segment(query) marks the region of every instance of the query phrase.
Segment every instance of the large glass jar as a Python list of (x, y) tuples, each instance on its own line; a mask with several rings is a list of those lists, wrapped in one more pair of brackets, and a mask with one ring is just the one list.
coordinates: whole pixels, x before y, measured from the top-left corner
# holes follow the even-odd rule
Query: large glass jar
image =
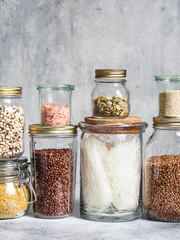
[(28, 168), (28, 167), (30, 163), (27, 162), (27, 158), (23, 157), (22, 157), (18, 159), (8, 160), (0, 160), (0, 219), (4, 219), (17, 218), (22, 216), (26, 213), (28, 209), (29, 203), (31, 203), (31, 192), (34, 193), (31, 183), (31, 174)]
[(61, 126), (68, 125), (71, 121), (71, 100), (72, 92), (74, 89), (74, 85), (65, 85), (67, 84), (61, 85), (51, 85), (39, 84), (37, 85), (37, 89), (39, 92), (39, 99), (41, 118), (41, 124), (51, 126)]
[(129, 114), (130, 109), (129, 102), (129, 94), (127, 90), (125, 85), (126, 81), (126, 70), (103, 69), (102, 69), (97, 69), (96, 71), (95, 69), (96, 76), (96, 80), (95, 78), (96, 85), (93, 90), (91, 95), (92, 99), (92, 107), (93, 117), (98, 118), (126, 118)]
[(154, 130), (153, 134), (148, 141), (145, 148), (145, 157), (143, 167), (144, 176), (143, 179), (143, 195), (144, 217), (153, 220), (166, 221), (175, 222), (180, 220), (180, 120), (176, 119), (158, 118), (154, 118)]
[(83, 218), (96, 221), (128, 221), (140, 218), (141, 214), (141, 171), (142, 149), (142, 134), (145, 130), (147, 123), (141, 122), (141, 118), (137, 117), (131, 117), (121, 120), (97, 119), (89, 117), (90, 118), (85, 118), (85, 122), (81, 122), (78, 126), (82, 129), (81, 144), (81, 188), (80, 213)]
[(33, 208), (36, 216), (42, 218), (58, 218), (65, 217), (71, 215), (73, 209), (73, 205), (75, 186), (76, 157), (76, 148), (77, 128), (76, 126), (54, 127), (45, 126), (39, 125), (30, 125), (29, 129), (31, 141), (31, 149), (32, 169), (34, 182), (34, 186), (37, 197), (37, 200), (34, 204)]
[(180, 75), (176, 75), (178, 76), (155, 76), (155, 80), (156, 80), (158, 84), (159, 98), (159, 116), (162, 117), (180, 117)]
[(23, 154), (24, 150), (23, 142), (24, 130), (24, 116), (22, 102), (22, 88), (20, 87), (10, 87), (0, 86), (0, 133), (1, 131), (0, 140), (0, 159), (7, 159), (20, 157)]

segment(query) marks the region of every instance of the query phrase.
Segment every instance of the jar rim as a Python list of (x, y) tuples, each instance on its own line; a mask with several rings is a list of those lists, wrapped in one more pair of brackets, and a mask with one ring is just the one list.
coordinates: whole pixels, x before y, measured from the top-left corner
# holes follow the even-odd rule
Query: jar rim
[(147, 127), (149, 125), (145, 122), (127, 123), (96, 123), (80, 122), (78, 126), (83, 131), (91, 132), (92, 133), (111, 134), (134, 134), (143, 133)]
[(26, 173), (28, 170), (29, 165), (28, 164), (27, 165), (28, 161), (27, 157), (19, 157), (21, 158), (10, 159), (8, 160), (0, 159), (0, 179), (1, 177), (1, 176), (5, 176), (10, 175), (17, 176), (19, 172), (19, 166), (21, 171), (21, 172)]
[(41, 84), (37, 84), (36, 86), (37, 90), (41, 91), (43, 90), (47, 91), (51, 91), (62, 90), (71, 91), (75, 89), (75, 85), (71, 85), (65, 84), (57, 85)]
[(155, 81), (159, 82), (166, 81), (179, 82), (180, 80), (180, 75), (168, 75), (170, 76), (166, 75), (156, 75), (155, 77)]

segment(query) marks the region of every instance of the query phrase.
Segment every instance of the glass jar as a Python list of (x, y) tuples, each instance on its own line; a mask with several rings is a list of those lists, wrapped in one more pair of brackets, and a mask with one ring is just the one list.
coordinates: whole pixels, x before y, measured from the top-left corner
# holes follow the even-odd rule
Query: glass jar
[(26, 213), (28, 209), (29, 203), (31, 203), (31, 192), (34, 193), (34, 191), (31, 184), (31, 174), (28, 168), (30, 163), (27, 162), (27, 158), (23, 157), (22, 157), (18, 159), (4, 160), (0, 160), (0, 219), (4, 219), (17, 218), (22, 216)]
[(175, 221), (179, 222), (180, 218), (180, 119), (157, 118), (152, 119), (154, 120), (154, 131), (152, 135), (148, 141), (145, 148), (145, 157), (143, 167), (144, 176), (143, 177), (143, 207), (144, 217), (152, 220), (165, 221)]
[(33, 208), (36, 216), (42, 218), (58, 218), (65, 217), (71, 215), (73, 209), (73, 205), (75, 186), (76, 155), (76, 148), (77, 126), (53, 127), (38, 125), (30, 125), (29, 129), (31, 140), (31, 149), (32, 169), (34, 182), (34, 186), (37, 197), (37, 200), (34, 204)]
[(24, 150), (23, 142), (24, 132), (24, 116), (22, 102), (22, 88), (20, 87), (10, 87), (0, 86), (0, 133), (1, 131), (0, 140), (0, 159), (7, 159), (20, 157), (23, 154)]
[(81, 122), (78, 126), (82, 129), (81, 144), (81, 188), (80, 211), (81, 217), (89, 220), (100, 221), (107, 221), (111, 222), (120, 221), (128, 221), (140, 218), (141, 214), (141, 169), (142, 147), (142, 134), (145, 130), (147, 123), (141, 122), (141, 118), (137, 117), (131, 117), (121, 120), (117, 120), (97, 119), (89, 117), (90, 118), (85, 118), (85, 122)]
[(71, 102), (72, 90), (73, 92), (75, 86), (73, 85), (65, 85), (67, 84), (61, 85), (49, 85), (39, 84), (37, 85), (37, 89), (39, 92), (39, 99), (41, 118), (41, 124), (51, 126), (62, 126), (70, 124), (71, 120)]
[(162, 117), (180, 117), (180, 75), (178, 76), (179, 75), (175, 76), (155, 76), (155, 80), (156, 80), (158, 84), (159, 98), (159, 116)]
[(95, 71), (96, 77), (95, 81), (96, 85), (93, 90), (91, 95), (92, 99), (92, 107), (93, 117), (96, 118), (126, 118), (129, 114), (130, 109), (129, 102), (129, 94), (127, 90), (125, 85), (126, 81), (126, 70), (103, 69), (102, 69), (96, 69)]

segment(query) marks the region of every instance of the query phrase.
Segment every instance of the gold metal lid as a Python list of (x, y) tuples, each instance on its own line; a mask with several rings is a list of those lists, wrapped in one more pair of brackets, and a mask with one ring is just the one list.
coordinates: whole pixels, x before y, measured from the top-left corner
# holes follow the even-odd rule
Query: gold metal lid
[(61, 126), (57, 127), (47, 126), (39, 124), (32, 124), (34, 125), (29, 125), (29, 133), (32, 134), (57, 134), (55, 135), (62, 134), (66, 134), (68, 135), (77, 134), (77, 126), (73, 125)]
[(158, 117), (154, 117), (153, 120), (154, 123), (153, 124), (154, 127), (180, 127), (180, 118), (166, 118)]
[(114, 69), (96, 69), (95, 72), (95, 77), (98, 78), (111, 78), (122, 79), (126, 78), (126, 70)]
[(17, 87), (11, 86), (13, 87), (7, 86), (0, 86), (0, 95), (22, 95), (22, 87)]

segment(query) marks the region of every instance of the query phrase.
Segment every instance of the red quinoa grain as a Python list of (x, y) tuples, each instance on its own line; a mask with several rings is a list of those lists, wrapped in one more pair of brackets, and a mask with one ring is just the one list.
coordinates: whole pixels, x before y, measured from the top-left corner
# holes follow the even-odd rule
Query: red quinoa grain
[(35, 153), (36, 177), (36, 185), (37, 203), (33, 206), (37, 209), (33, 209), (39, 217), (55, 217), (69, 215), (72, 211), (72, 194), (73, 188), (73, 160), (70, 149), (44, 149), (42, 150), (36, 150)]

